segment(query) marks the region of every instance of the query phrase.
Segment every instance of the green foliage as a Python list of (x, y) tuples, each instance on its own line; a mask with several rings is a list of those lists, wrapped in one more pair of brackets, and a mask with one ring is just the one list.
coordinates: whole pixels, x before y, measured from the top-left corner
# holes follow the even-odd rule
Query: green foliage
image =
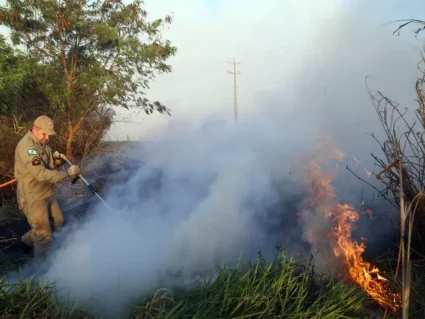
[(8, 114), (10, 110), (14, 94), (22, 87), (24, 80), (25, 75), (21, 61), (22, 55), (14, 51), (13, 48), (8, 45), (7, 44), (4, 37), (0, 34), (0, 110), (1, 114)]
[(49, 102), (50, 110), (56, 114), (66, 113), (66, 124), (67, 152), (71, 152), (74, 137), (89, 114), (99, 108), (118, 106), (128, 108), (143, 108), (148, 115), (154, 111), (170, 114), (170, 110), (158, 101), (152, 102), (144, 97), (145, 91), (149, 86), (149, 82), (158, 74), (171, 71), (171, 67), (164, 62), (177, 52), (170, 42), (161, 40), (161, 32), (165, 25), (172, 22), (171, 17), (149, 21), (142, 1), (136, 0), (126, 5), (122, 1), (106, 0), (85, 1), (79, 0), (57, 1), (45, 0), (29, 1), (7, 0), (7, 7), (0, 9), (0, 23), (10, 28), (13, 43), (26, 46), (38, 87)]
[(49, 109), (49, 103), (38, 87), (34, 70), (34, 62), (20, 51), (7, 44), (4, 37), (0, 35), (0, 116), (6, 116), (10, 118), (16, 117), (16, 120), (32, 120), (34, 116)]
[[(0, 143), (2, 150), (0, 153), (0, 183), (6, 182), (13, 178), (14, 150), (21, 137), (26, 133), (34, 119), (42, 113), (49, 113), (49, 101), (41, 91), (37, 83), (36, 77), (35, 66), (32, 60), (22, 52), (7, 43), (4, 37), (0, 35)], [(0, 194), (4, 200), (13, 196), (13, 185), (4, 189), (0, 189)]]

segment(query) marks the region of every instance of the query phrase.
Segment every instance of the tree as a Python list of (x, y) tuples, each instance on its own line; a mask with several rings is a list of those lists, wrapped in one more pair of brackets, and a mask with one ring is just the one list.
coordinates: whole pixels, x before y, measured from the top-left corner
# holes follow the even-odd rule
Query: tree
[(4, 37), (0, 34), (0, 115), (9, 114), (11, 110), (13, 104), (12, 102), (15, 97), (15, 93), (17, 92), (22, 85), (25, 75), (22, 71), (22, 67), (21, 59), (22, 55), (15, 51), (11, 46), (7, 44)]
[[(4, 37), (0, 35), (0, 143), (2, 150), (0, 153), (0, 184), (13, 178), (14, 152), (16, 145), (31, 125), (34, 119), (38, 114), (48, 112), (50, 108), (49, 101), (39, 88), (35, 79), (34, 64), (22, 51), (18, 50), (6, 42)], [(0, 190), (3, 198), (8, 198), (14, 195), (10, 188)]]
[(170, 16), (150, 22), (147, 21), (147, 13), (142, 0), (136, 0), (126, 5), (120, 0), (97, 0), (93, 1), (77, 0), (54, 1), (48, 0), (7, 0), (7, 6), (0, 9), (0, 23), (10, 28), (12, 41), (16, 45), (25, 45), (29, 57), (37, 66), (37, 83), (43, 93), (48, 98), (52, 112), (65, 118), (66, 155), (72, 159), (74, 138), (84, 124), (90, 114), (106, 107), (142, 108), (148, 115), (154, 111), (170, 114), (170, 110), (158, 101), (152, 102), (145, 97), (144, 90), (149, 88), (148, 83), (158, 74), (171, 71), (171, 66), (166, 64), (166, 60), (178, 51), (169, 41), (160, 39), (162, 28), (173, 21)]
[[(5, 116), (16, 121), (30, 119), (40, 111), (42, 112), (49, 109), (49, 102), (37, 86), (35, 79), (35, 75), (33, 71), (33, 62), (24, 55), (21, 51), (14, 48), (6, 42), (4, 37), (0, 35), (0, 116)], [(15, 134), (18, 129), (14, 127)]]

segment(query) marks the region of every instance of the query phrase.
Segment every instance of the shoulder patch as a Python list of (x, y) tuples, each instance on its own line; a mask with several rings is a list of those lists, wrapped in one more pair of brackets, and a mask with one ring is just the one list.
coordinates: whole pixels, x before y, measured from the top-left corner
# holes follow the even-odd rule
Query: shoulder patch
[(28, 151), (28, 155), (33, 156), (33, 155), (37, 155), (37, 152), (35, 148), (30, 149)]
[(37, 166), (41, 164), (41, 162), (39, 158), (38, 157), (34, 157), (31, 162), (32, 162), (33, 167), (34, 166)]

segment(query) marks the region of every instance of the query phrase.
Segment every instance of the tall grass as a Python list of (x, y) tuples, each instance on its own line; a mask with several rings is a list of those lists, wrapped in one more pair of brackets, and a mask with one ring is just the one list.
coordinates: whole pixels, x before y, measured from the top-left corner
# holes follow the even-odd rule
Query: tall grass
[[(317, 319), (366, 318), (362, 310), (365, 304), (365, 295), (356, 288), (343, 282), (333, 282), (323, 279), (309, 262), (302, 262), (294, 260), (287, 260), (285, 253), (279, 253), (273, 261), (265, 262), (260, 256), (255, 264), (243, 268), (240, 264), (233, 269), (224, 266), (215, 280), (203, 280), (188, 288), (177, 287), (157, 290), (153, 295), (140, 301), (140, 304), (128, 309), (122, 318), (272, 318)], [(53, 284), (43, 284), (33, 279), (26, 279), (12, 285), (0, 280), (0, 318), (90, 318), (95, 317), (81, 306), (70, 304), (58, 298), (58, 294)]]
[[(416, 213), (420, 201), (424, 196), (424, 192), (420, 192), (413, 198), (412, 202), (408, 205), (404, 202), (403, 183), (403, 178), (402, 161), (400, 161), (400, 236), (401, 234), (399, 254), (395, 277), (397, 277), (399, 270), (399, 266), (400, 260), (402, 265), (402, 277), (401, 281), (402, 293), (402, 319), (408, 319), (409, 316), (410, 300), (412, 285), (412, 273), (411, 250), (411, 244), (415, 213)], [(407, 237), (407, 241), (406, 243), (405, 237)], [(407, 227), (407, 234), (405, 233)]]
[(90, 318), (89, 314), (81, 308), (74, 307), (58, 298), (57, 292), (53, 284), (42, 284), (34, 279), (23, 280), (16, 284), (7, 284), (4, 280), (0, 280), (0, 318), (23, 318), (65, 318), (73, 319), (86, 318)]
[(342, 282), (337, 283), (324, 281), (315, 271), (311, 264), (305, 264), (295, 260), (287, 260), (284, 253), (278, 256), (274, 261), (266, 263), (260, 257), (256, 263), (244, 270), (240, 265), (234, 269), (223, 268), (214, 282), (204, 282), (200, 288), (190, 291), (181, 291), (174, 297), (167, 291), (160, 291), (151, 299), (134, 309), (131, 315), (135, 318), (292, 318), (330, 318), (334, 319), (343, 318), (362, 318), (360, 311), (364, 304), (364, 295), (355, 288), (348, 286)]

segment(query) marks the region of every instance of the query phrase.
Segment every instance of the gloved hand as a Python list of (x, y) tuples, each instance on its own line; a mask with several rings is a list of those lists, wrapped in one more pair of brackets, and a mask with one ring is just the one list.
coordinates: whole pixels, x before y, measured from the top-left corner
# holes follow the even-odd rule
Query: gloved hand
[(68, 175), (71, 176), (80, 174), (80, 168), (76, 165), (71, 165), (67, 170)]
[(54, 165), (57, 167), (58, 167), (65, 163), (65, 160), (60, 156), (63, 155), (58, 152), (56, 150), (53, 154)]

